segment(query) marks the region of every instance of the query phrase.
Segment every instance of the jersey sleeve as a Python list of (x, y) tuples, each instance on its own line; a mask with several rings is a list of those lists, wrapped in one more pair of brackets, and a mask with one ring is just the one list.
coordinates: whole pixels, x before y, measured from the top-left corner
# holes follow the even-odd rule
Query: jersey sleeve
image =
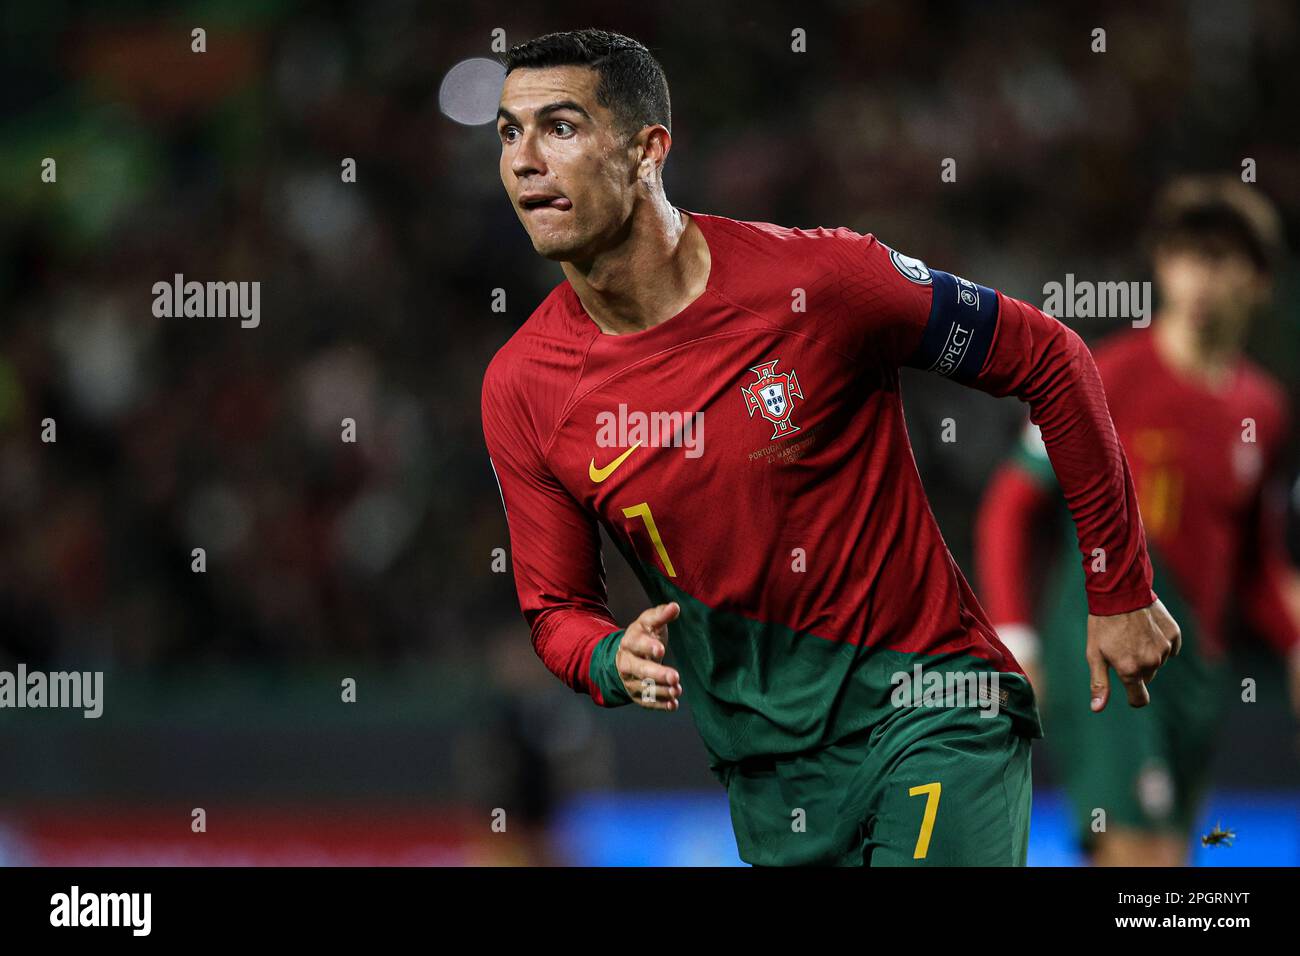
[(533, 425), (522, 397), (494, 362), (485, 377), (482, 394), (482, 418), (485, 443), (505, 511), (516, 590), (520, 608), (530, 628), (533, 647), (548, 669), (576, 692), (589, 694), (600, 706), (614, 706), (631, 701), (612, 669), (613, 652), (622, 633), (607, 607), (606, 576), (601, 556), (598, 525), (579, 505), (546, 466)]
[(1077, 333), (1037, 307), (950, 273), (934, 269), (881, 243), (877, 238), (845, 231), (858, 248), (855, 263), (870, 294), (858, 297), (852, 320), (861, 360), (924, 369), (997, 396), (1013, 395), (1029, 405), (1030, 421), (1038, 427), (1053, 470), (1074, 520), (1084, 567), (1089, 608), (1092, 614), (1111, 615), (1143, 608), (1153, 603), (1152, 572), (1132, 478), (1110, 416), (1102, 383), (1091, 354)]

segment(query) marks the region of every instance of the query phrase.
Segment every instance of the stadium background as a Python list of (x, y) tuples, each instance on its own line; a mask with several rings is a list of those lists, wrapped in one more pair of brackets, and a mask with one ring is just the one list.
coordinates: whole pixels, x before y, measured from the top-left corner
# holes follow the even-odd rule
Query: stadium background
[[(0, 668), (105, 670), (105, 715), (94, 721), (69, 712), (0, 710), (0, 863), (193, 862), (735, 863), (727, 809), (688, 716), (600, 710), (553, 679), (533, 654), (508, 575), (490, 571), (491, 552), (508, 541), (478, 422), (479, 388), (485, 363), (562, 275), (535, 255), (500, 186), (493, 126), (459, 124), (440, 110), (440, 86), (457, 62), (488, 55), (495, 27), (512, 43), (554, 30), (596, 25), (637, 36), (662, 59), (672, 88), (674, 148), (665, 173), (669, 199), (686, 209), (797, 226), (848, 225), (938, 266), (1040, 304), (1046, 281), (1149, 279), (1136, 242), (1153, 189), (1177, 171), (1236, 171), (1248, 155), (1296, 241), (1300, 178), (1293, 77), (1300, 13), (1289, 1), (1098, 3), (1048, 10), (1032, 3), (625, 4), (427, 4), (392, 0), (347, 6), (239, 0), (168, 7), (135, 2), (4, 4), (0, 68)], [(1260, 680), (1260, 703), (1233, 709), (1224, 727), (1207, 819), (1237, 828), (1235, 848), (1198, 852), (1198, 862), (1300, 864), (1298, 737), (1275, 662), (1245, 633), (1234, 665)], [(935, 513), (959, 562), (971, 577), (971, 523), (983, 484), (1016, 435), (1022, 408), (910, 372), (904, 384), (913, 443)], [(260, 280), (262, 320), (153, 318), (151, 286), (177, 273), (196, 280)], [(1300, 312), (1292, 253), (1271, 319), (1254, 330), (1250, 350), (1300, 398)], [(1032, 863), (1070, 862), (1049, 743), (1037, 749)], [(646, 603), (630, 574), (607, 549), (613, 611), (626, 621)], [(1091, 341), (1120, 326), (1116, 319), (1071, 321)], [(939, 421), (958, 417), (958, 442), (941, 443)], [(193, 27), (208, 30), (208, 53), (189, 52)], [(792, 28), (807, 29), (809, 53), (790, 52)], [(44, 156), (58, 159), (58, 183), (40, 182)], [(189, 571), (193, 546), (207, 548), (207, 573)], [(942, 158), (958, 159), (957, 183), (939, 181)], [(1108, 53), (1090, 53), (1092, 28), (1106, 28)], [(357, 183), (340, 183), (341, 158), (356, 158)], [(358, 442), (340, 442), (342, 417), (356, 418)], [(57, 420), (57, 444), (40, 442), (42, 418)], [(339, 702), (344, 677), (357, 679), (357, 703)], [(190, 832), (194, 807), (207, 810), (207, 833)], [(507, 290), (508, 312), (490, 310), (492, 289)], [(505, 835), (489, 828), (496, 807), (509, 813)]]

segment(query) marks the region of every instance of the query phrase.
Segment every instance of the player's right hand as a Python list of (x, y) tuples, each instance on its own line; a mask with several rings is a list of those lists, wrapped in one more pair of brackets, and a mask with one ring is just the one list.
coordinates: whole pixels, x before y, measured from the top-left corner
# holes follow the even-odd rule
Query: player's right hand
[(647, 609), (627, 628), (620, 642), (615, 664), (626, 690), (633, 702), (646, 709), (676, 711), (683, 691), (679, 672), (660, 663), (666, 653), (668, 636), (667, 623), (680, 616), (680, 607), (675, 601)]
[(1136, 708), (1146, 706), (1151, 700), (1146, 684), (1154, 680), (1158, 668), (1181, 649), (1181, 633), (1179, 627), (1159, 599), (1148, 606), (1128, 613), (1103, 616), (1089, 615), (1087, 625), (1087, 644), (1085, 653), (1091, 677), (1091, 710), (1098, 713), (1106, 706), (1110, 693), (1108, 667), (1113, 668), (1125, 687), (1129, 705)]

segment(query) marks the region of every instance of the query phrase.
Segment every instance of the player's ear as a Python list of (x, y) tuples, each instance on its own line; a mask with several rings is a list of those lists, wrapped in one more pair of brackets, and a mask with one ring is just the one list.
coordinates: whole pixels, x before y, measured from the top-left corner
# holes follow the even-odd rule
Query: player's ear
[[(645, 127), (638, 135), (640, 157), (638, 167), (638, 177), (648, 185), (653, 182), (656, 168), (662, 166), (671, 147), (670, 133), (661, 125), (657, 125)], [(657, 152), (660, 158), (657, 164), (653, 154)], [(659, 147), (656, 151), (656, 141)]]
[(641, 157), (638, 167), (638, 176), (646, 185), (650, 185), (653, 181), (655, 164), (653, 159), (649, 153), (649, 141), (641, 148)]
[(649, 185), (653, 163), (648, 154), (648, 142), (643, 132), (632, 137), (628, 142), (629, 156), (632, 161), (632, 175), (637, 182), (642, 185)]

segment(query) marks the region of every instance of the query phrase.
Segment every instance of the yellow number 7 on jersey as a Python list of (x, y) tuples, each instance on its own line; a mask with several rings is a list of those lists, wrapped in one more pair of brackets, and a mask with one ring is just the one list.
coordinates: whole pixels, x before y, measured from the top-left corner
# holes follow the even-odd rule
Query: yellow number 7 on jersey
[(920, 831), (914, 852), (913, 859), (925, 859), (928, 853), (928, 849), (937, 813), (941, 792), (941, 785), (939, 782), (909, 788), (909, 796), (926, 795), (927, 801)]
[(675, 571), (659, 533), (647, 502), (643, 502), (634, 506), (623, 509), (623, 514), (629, 518), (639, 517), (643, 519), (653, 544), (662, 561), (667, 574), (671, 577), (676, 577)]

